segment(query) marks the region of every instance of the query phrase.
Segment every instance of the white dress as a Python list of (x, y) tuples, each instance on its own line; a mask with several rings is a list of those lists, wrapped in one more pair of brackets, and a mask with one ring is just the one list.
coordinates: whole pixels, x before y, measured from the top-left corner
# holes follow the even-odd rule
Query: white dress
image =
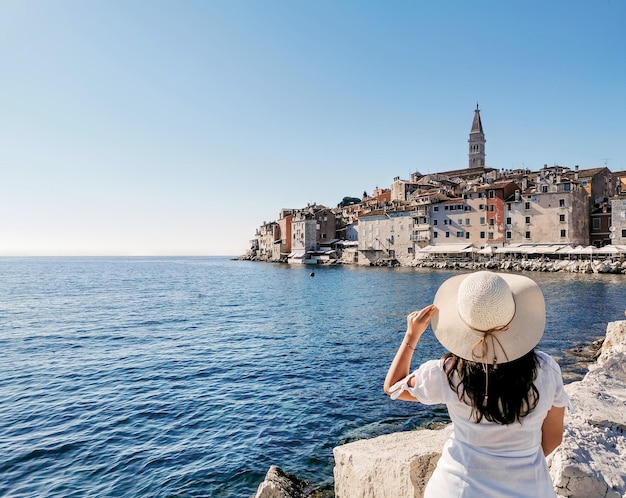
[[(450, 388), (441, 360), (431, 360), (421, 365), (418, 369), (392, 388), (394, 400), (405, 389), (424, 404), (446, 404), (453, 424), (453, 432), (444, 446), (441, 457), (425, 491), (424, 498), (490, 497), (517, 498), (539, 498), (556, 497), (541, 446), (541, 428), (547, 413), (553, 406), (560, 407), (568, 406), (569, 401), (564, 391), (560, 367), (549, 355), (537, 350), (539, 365), (535, 385), (539, 393), (539, 400), (536, 408), (519, 423), (503, 425), (483, 420), (478, 424), (470, 418), (471, 408), (459, 400), (457, 394)], [(409, 387), (407, 382), (413, 375), (416, 380), (415, 387)]]

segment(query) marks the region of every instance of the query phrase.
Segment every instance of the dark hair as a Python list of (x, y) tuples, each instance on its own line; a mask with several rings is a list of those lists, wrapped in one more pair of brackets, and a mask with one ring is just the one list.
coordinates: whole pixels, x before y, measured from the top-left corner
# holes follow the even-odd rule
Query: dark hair
[[(484, 418), (488, 421), (506, 425), (521, 421), (521, 419), (533, 411), (539, 401), (539, 392), (534, 384), (537, 374), (538, 362), (534, 349), (520, 358), (497, 366), (487, 365), (485, 373), (485, 367), (482, 363), (465, 360), (451, 353), (444, 354), (444, 366), (450, 387), (455, 391), (459, 399), (472, 407), (471, 415), (477, 424)], [(489, 386), (486, 393), (486, 382)]]

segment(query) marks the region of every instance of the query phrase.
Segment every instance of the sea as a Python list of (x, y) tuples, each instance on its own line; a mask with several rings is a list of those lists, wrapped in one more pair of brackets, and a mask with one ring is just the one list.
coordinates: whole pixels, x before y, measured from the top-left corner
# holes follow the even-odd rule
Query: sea
[[(440, 283), (459, 272), (432, 269), (293, 265), (244, 261), (225, 257), (1, 258), (0, 266), (0, 497), (252, 497), (272, 464), (307, 480), (322, 490), (332, 490), (334, 446), (393, 432), (438, 426), (448, 421), (445, 409), (392, 400), (383, 393), (383, 379), (406, 329), (406, 314), (430, 303)], [(575, 352), (603, 336), (608, 322), (624, 319), (626, 304), (626, 275), (590, 275), (528, 272), (546, 294), (547, 328), (539, 347), (559, 360), (567, 383), (581, 378), (586, 369)], [(442, 355), (443, 351), (429, 328), (418, 345), (413, 364)]]

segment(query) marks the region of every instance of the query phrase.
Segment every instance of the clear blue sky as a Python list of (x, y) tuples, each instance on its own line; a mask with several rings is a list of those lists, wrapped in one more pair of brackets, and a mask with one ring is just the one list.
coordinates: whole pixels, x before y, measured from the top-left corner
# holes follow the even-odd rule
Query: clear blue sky
[(146, 0), (1, 0), (0, 13), (0, 255), (242, 255), (259, 224), (277, 219), (281, 208), (301, 208), (311, 201), (333, 207), (345, 196), (359, 196), (378, 187), (389, 187), (395, 177), (467, 167), (468, 135), (477, 101), (480, 105), (486, 140), (487, 165), (497, 168), (540, 168), (545, 164), (587, 168), (606, 165), (613, 171), (626, 170), (626, 4), (625, 0), (492, 2), (443, 1), (239, 0), (172, 1)]

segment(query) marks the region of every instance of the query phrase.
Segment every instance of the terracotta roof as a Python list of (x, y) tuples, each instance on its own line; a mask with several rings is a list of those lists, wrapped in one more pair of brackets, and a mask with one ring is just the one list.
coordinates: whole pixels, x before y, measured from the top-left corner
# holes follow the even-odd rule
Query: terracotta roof
[(592, 168), (578, 171), (579, 179), (582, 175), (582, 177), (590, 177), (594, 176), (604, 170), (609, 168), (603, 167), (598, 167), (596, 168)]

